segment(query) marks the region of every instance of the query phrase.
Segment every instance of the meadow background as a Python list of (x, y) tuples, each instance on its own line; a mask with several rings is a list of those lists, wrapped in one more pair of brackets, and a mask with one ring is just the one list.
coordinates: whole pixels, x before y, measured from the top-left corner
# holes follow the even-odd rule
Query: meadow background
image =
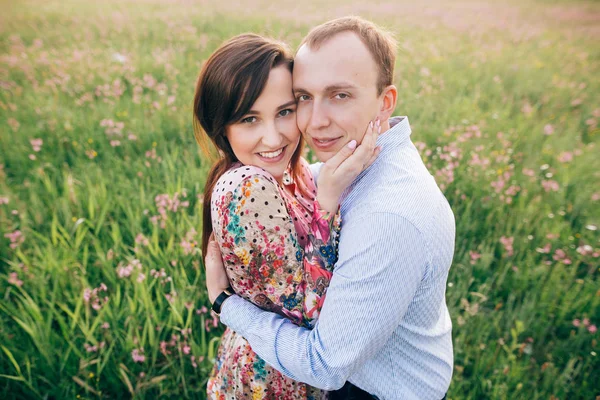
[(454, 325), (455, 367), (450, 399), (593, 399), (600, 395), (600, 360), (597, 327), (600, 323), (600, 161), (598, 143), (600, 136), (600, 2), (464, 0), (453, 2), (374, 1), (264, 1), (108, 0), (97, 3), (68, 0), (0, 0), (0, 46), (0, 399), (202, 398), (222, 327), (208, 311), (199, 244), (201, 193), (210, 162), (200, 152), (193, 138), (191, 105), (196, 78), (203, 61), (226, 38), (248, 31), (271, 35), (297, 45), (311, 26), (335, 17), (354, 13), (373, 20), (395, 32), (400, 45), (395, 79), (399, 90), (398, 115), (408, 115), (422, 156), (453, 207), (457, 224), (456, 251), (448, 282), (447, 299)]

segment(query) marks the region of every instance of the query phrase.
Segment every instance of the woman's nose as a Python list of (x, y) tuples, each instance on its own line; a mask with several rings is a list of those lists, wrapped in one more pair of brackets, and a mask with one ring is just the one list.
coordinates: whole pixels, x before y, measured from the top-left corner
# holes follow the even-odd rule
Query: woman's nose
[(274, 123), (268, 125), (265, 129), (262, 139), (262, 143), (271, 150), (275, 150), (281, 147), (282, 140), (282, 136)]

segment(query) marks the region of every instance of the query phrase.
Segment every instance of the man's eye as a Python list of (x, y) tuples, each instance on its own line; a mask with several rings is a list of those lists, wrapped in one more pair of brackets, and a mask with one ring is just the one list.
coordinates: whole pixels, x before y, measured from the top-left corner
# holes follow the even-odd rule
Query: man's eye
[(239, 122), (244, 123), (253, 123), (257, 121), (256, 117), (252, 116), (244, 118)]
[(309, 100), (309, 96), (307, 95), (299, 95), (301, 96), (297, 96), (299, 97), (297, 98), (299, 102), (305, 101)]
[(293, 113), (295, 111), (292, 109), (284, 109), (279, 112), (279, 116), (282, 117), (288, 116), (289, 115)]
[(348, 95), (344, 93), (338, 93), (335, 97), (339, 99), (344, 99), (349, 98), (349, 95)]

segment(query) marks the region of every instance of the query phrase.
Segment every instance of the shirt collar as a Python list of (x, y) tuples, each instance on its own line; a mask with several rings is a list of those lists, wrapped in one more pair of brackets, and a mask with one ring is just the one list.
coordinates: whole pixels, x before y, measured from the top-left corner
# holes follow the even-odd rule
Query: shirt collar
[(350, 184), (342, 194), (341, 201), (351, 192), (356, 185), (373, 167), (385, 154), (400, 146), (410, 138), (411, 130), (407, 116), (399, 116), (397, 117), (392, 117), (389, 119), (390, 129), (379, 135), (376, 144), (378, 146), (382, 146), (382, 150), (373, 164), (359, 174), (355, 179), (352, 184)]
[(387, 152), (392, 149), (397, 147), (405, 142), (410, 136), (412, 132), (409, 123), (408, 117), (404, 116), (398, 116), (389, 118), (390, 129), (379, 135), (376, 143), (378, 146), (382, 146), (382, 152)]

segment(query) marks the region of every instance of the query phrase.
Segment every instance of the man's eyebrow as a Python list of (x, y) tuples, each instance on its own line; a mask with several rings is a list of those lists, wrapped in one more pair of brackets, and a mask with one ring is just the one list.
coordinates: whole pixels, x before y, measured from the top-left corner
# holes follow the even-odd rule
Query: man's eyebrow
[(299, 88), (293, 88), (293, 90), (294, 94), (302, 92), (300, 93), (309, 93), (308, 90), (307, 90), (303, 88), (297, 87)]
[[(357, 87), (356, 85), (346, 82), (340, 82), (342, 83), (337, 83), (326, 86), (323, 91), (326, 92), (333, 92), (331, 91), (341, 90), (356, 89)], [(300, 87), (293, 89), (294, 93), (310, 93), (310, 91)]]
[(357, 86), (350, 83), (344, 83), (346, 82), (342, 83), (338, 83), (330, 85), (328, 85), (325, 89), (326, 92), (330, 92), (338, 90), (357, 89)]

